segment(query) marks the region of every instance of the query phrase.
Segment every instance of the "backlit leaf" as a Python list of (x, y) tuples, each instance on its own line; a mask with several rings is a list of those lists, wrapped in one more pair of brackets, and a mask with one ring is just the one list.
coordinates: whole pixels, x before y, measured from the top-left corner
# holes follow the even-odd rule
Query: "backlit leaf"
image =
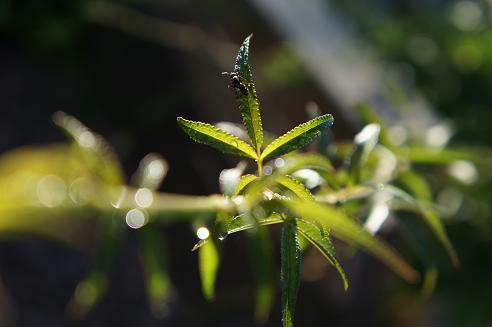
[(180, 126), (194, 141), (214, 147), (222, 152), (239, 155), (255, 159), (257, 155), (254, 149), (247, 143), (234, 136), (211, 125), (206, 123), (193, 121), (178, 117), (177, 121)]
[(316, 137), (320, 135), (322, 131), (332, 125), (334, 120), (331, 114), (327, 114), (322, 116), (321, 116), (304, 123), (296, 127), (272, 142), (265, 148), (261, 155), (261, 160), (268, 160), (274, 158), (303, 147)]
[(215, 287), (216, 275), (218, 270), (219, 264), (219, 255), (217, 246), (214, 241), (210, 241), (203, 244), (199, 249), (199, 268), (202, 286), (202, 291), (206, 299), (210, 301), (214, 299), (215, 293)]

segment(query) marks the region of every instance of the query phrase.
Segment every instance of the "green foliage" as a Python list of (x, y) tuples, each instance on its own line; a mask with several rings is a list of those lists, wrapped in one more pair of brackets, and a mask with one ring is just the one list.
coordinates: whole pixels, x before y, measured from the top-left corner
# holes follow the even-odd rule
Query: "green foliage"
[(333, 124), (333, 115), (327, 114), (311, 120), (296, 127), (290, 131), (271, 142), (264, 150), (261, 155), (261, 160), (268, 160), (280, 156), (298, 149), (304, 146), (320, 135), (322, 131)]
[(244, 41), (237, 56), (234, 67), (234, 74), (239, 80), (239, 86), (232, 84), (234, 88), (236, 97), (243, 120), (244, 125), (255, 149), (256, 149), (259, 154), (263, 141), (263, 131), (258, 99), (256, 93), (255, 87), (253, 83), (251, 71), (248, 61), (249, 57), (249, 46), (252, 35), (249, 35)]
[(251, 158), (256, 158), (256, 154), (254, 150), (250, 145), (236, 137), (209, 124), (187, 120), (180, 117), (178, 117), (177, 121), (180, 126), (191, 138), (197, 142), (206, 144), (218, 149), (223, 152)]

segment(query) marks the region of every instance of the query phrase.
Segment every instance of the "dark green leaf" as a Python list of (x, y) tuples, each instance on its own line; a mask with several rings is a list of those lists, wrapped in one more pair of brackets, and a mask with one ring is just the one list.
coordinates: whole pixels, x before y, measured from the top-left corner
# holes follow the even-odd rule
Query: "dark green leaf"
[(281, 248), (281, 272), (282, 292), (281, 296), (282, 308), (282, 322), (284, 327), (289, 327), (293, 326), (293, 321), (295, 310), (297, 295), (300, 282), (299, 276), (300, 272), (301, 255), (297, 235), (297, 230), (295, 220), (290, 220), (284, 224), (282, 229)]
[(335, 249), (329, 238), (328, 231), (324, 230), (320, 224), (315, 224), (311, 222), (301, 219), (297, 219), (297, 223), (298, 231), (322, 253), (326, 258), (335, 268), (338, 272), (342, 280), (345, 291), (348, 287), (348, 281), (346, 277), (343, 269), (339, 263), (336, 257)]
[(242, 115), (244, 125), (251, 140), (254, 146), (259, 153), (263, 140), (263, 132), (258, 100), (254, 84), (252, 78), (251, 70), (248, 62), (249, 52), (249, 46), (252, 35), (249, 35), (244, 41), (240, 49), (235, 62), (234, 72), (239, 79), (239, 85), (232, 84), (234, 88), (240, 111)]

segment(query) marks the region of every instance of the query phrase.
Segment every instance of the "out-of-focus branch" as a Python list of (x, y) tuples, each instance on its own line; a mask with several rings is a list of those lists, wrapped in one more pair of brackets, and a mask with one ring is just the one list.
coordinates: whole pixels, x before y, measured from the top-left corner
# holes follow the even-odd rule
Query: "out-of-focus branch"
[(224, 40), (220, 40), (204, 31), (198, 27), (189, 25), (172, 22), (163, 19), (150, 16), (128, 7), (108, 1), (88, 1), (86, 13), (86, 18), (91, 21), (96, 23), (120, 30), (146, 40), (168, 47), (188, 52), (194, 52), (201, 55), (205, 55), (215, 64), (222, 69), (229, 68), (231, 63), (229, 58), (233, 58), (238, 45)]

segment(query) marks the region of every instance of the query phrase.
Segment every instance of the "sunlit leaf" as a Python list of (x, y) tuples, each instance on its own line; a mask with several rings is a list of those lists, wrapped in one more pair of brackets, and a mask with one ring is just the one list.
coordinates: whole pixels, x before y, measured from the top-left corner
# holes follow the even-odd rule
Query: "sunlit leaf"
[(304, 123), (298, 126), (276, 139), (265, 148), (261, 155), (261, 160), (268, 160), (274, 158), (303, 147), (316, 137), (319, 136), (322, 131), (332, 125), (334, 120), (331, 114), (327, 114), (322, 116), (321, 116)]
[(227, 231), (228, 234), (231, 234), (246, 230), (253, 228), (257, 226), (262, 226), (274, 224), (281, 223), (283, 222), (283, 218), (279, 213), (275, 213), (265, 218), (260, 218), (255, 221), (251, 221), (246, 219), (242, 216), (235, 217), (228, 226)]
[(297, 180), (293, 178), (288, 175), (284, 175), (286, 176), (281, 176), (277, 179), (278, 183), (282, 185), (288, 189), (292, 192), (298, 197), (302, 200), (309, 201), (314, 201), (314, 198), (310, 191), (301, 183)]
[(252, 182), (257, 179), (257, 176), (250, 174), (246, 174), (248, 175), (243, 175), (240, 180), (238, 186), (236, 190), (236, 194), (238, 194), (242, 192), (246, 186), (247, 186)]
[[(245, 219), (244, 215), (242, 216), (235, 216), (227, 225), (225, 232), (226, 235), (228, 235), (255, 228), (259, 226), (263, 226), (281, 223), (284, 222), (283, 216), (277, 213), (273, 213), (273, 214), (269, 216), (264, 218), (260, 218), (255, 221), (251, 219)], [(209, 238), (204, 240), (201, 240), (197, 243), (196, 243), (192, 249), (193, 252), (205, 244), (209, 242)]]
[(348, 281), (346, 277), (343, 269), (339, 263), (336, 257), (335, 249), (332, 243), (329, 238), (328, 232), (325, 229), (324, 233), (322, 227), (311, 222), (303, 220), (298, 218), (297, 223), (298, 231), (322, 253), (330, 263), (332, 265), (333, 265), (338, 272), (341, 278), (343, 283), (344, 289), (348, 289)]
[(203, 244), (199, 249), (199, 268), (202, 286), (202, 291), (206, 299), (210, 301), (214, 299), (215, 295), (215, 287), (216, 275), (218, 270), (219, 264), (219, 255), (217, 245), (214, 241), (210, 241)]
[(329, 160), (326, 158), (317, 154), (306, 154), (302, 155), (294, 155), (285, 157), (283, 166), (275, 169), (271, 175), (261, 177), (260, 179), (249, 187), (246, 193), (246, 200), (247, 206), (250, 206), (257, 202), (262, 196), (262, 192), (278, 183), (278, 179), (280, 176), (289, 175), (302, 168), (309, 168), (326, 172), (333, 172), (333, 168)]
[(282, 322), (284, 327), (289, 327), (293, 326), (293, 322), (297, 297), (298, 290), (300, 282), (300, 270), (301, 256), (300, 249), (297, 237), (297, 230), (295, 220), (291, 220), (288, 222), (283, 224), (281, 242), (281, 278), (282, 286), (281, 290), (282, 314)]
[(223, 131), (211, 125), (206, 123), (193, 121), (178, 117), (177, 121), (180, 126), (194, 141), (211, 146), (223, 152), (238, 155), (255, 159), (257, 155), (254, 149), (247, 143), (234, 136)]
[(419, 274), (396, 252), (388, 245), (381, 240), (368, 233), (361, 225), (348, 217), (340, 211), (318, 203), (302, 201), (281, 201), (294, 215), (314, 223), (319, 222), (329, 228), (335, 236), (347, 242), (358, 246), (367, 252), (375, 256), (403, 278), (411, 282), (415, 282), (419, 278)]
[(248, 62), (249, 56), (249, 46), (252, 35), (249, 35), (244, 41), (240, 49), (235, 62), (234, 72), (239, 80), (231, 83), (234, 88), (240, 111), (248, 134), (255, 148), (259, 151), (262, 145), (263, 139), (263, 132), (258, 100), (254, 84), (252, 78), (251, 70)]

